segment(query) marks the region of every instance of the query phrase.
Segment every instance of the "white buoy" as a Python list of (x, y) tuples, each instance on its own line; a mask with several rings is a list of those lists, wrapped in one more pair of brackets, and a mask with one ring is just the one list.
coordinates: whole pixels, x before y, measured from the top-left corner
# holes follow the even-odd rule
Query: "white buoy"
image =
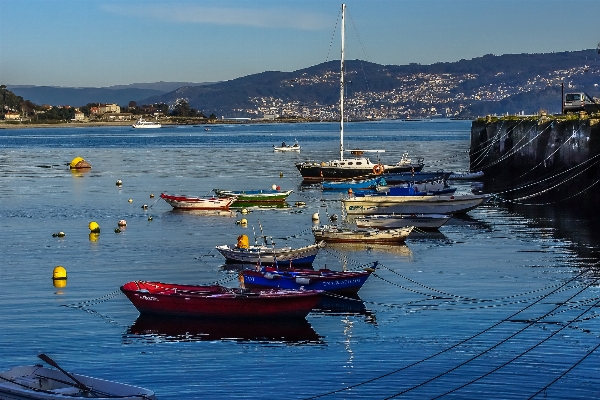
[(272, 190), (276, 190), (277, 186), (278, 185), (274, 184), (272, 186)]
[(118, 186), (122, 186), (122, 179), (121, 181), (120, 179), (116, 181), (116, 185)]
[(315, 221), (319, 221), (319, 215), (318, 213), (314, 213), (312, 216), (312, 220)]

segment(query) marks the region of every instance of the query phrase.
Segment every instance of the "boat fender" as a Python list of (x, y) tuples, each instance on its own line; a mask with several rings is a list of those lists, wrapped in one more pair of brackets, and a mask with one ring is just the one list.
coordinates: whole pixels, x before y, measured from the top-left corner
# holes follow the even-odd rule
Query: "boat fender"
[(310, 279), (302, 277), (296, 277), (296, 283), (297, 283), (301, 285), (309, 285), (311, 283)]
[(373, 173), (376, 175), (381, 175), (384, 171), (384, 166), (380, 164), (376, 164), (373, 168)]

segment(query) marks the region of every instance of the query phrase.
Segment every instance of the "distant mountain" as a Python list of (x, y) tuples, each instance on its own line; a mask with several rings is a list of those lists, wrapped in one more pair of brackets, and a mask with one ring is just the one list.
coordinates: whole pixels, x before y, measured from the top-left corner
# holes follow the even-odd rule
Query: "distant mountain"
[[(594, 49), (577, 51), (541, 54), (527, 54), (487, 55), (469, 60), (431, 64), (383, 65), (357, 60), (346, 61), (346, 84), (347, 114), (353, 119), (421, 117), (434, 115), (468, 117), (490, 114), (520, 113), (533, 114), (543, 110), (553, 114), (561, 112), (561, 84), (566, 92), (584, 92), (600, 98), (600, 58)], [(164, 103), (172, 105), (184, 100), (193, 108), (207, 115), (262, 118), (265, 114), (297, 116), (320, 119), (336, 119), (339, 93), (339, 61), (332, 61), (291, 72), (269, 71), (216, 83), (159, 82), (148, 84), (143, 83), (105, 88), (66, 88), (19, 86), (7, 86), (16, 94), (37, 104), (67, 104), (77, 106), (99, 102), (126, 105), (132, 100), (142, 104)]]
[(138, 83), (127, 85), (121, 85), (99, 88), (80, 88), (24, 85), (7, 85), (7, 88), (17, 95), (38, 105), (47, 104), (55, 106), (65, 105), (69, 105), (77, 107), (85, 105), (89, 103), (115, 103), (123, 106), (128, 104), (130, 101), (134, 101), (141, 105), (145, 99), (170, 92), (183, 86), (203, 85), (207, 83), (171, 82), (161, 82), (152, 83)]
[[(377, 64), (356, 60), (346, 61), (346, 93), (348, 112), (353, 118), (386, 118), (437, 115), (470, 117), (489, 114), (520, 113), (533, 114), (542, 110), (558, 114), (561, 110), (561, 83), (566, 91), (584, 91), (593, 96), (600, 96), (600, 59), (594, 50), (579, 51), (542, 54), (512, 54), (497, 56), (490, 54), (474, 59), (428, 65), (412, 64), (402, 66)], [(333, 61), (292, 72), (265, 72), (205, 86), (185, 87), (146, 99), (148, 103), (161, 102), (172, 104), (181, 99), (186, 99), (190, 106), (208, 114), (231, 116), (260, 116), (264, 114), (299, 114), (307, 112), (318, 118), (335, 117), (335, 109), (339, 94), (339, 61)]]

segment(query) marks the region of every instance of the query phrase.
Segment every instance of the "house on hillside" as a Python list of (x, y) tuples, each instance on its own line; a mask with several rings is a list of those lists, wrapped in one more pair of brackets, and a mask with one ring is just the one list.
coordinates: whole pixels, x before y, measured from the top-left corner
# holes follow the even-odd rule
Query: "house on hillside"
[(20, 113), (9, 111), (4, 114), (4, 119), (7, 121), (19, 121), (21, 120), (21, 116)]
[(119, 106), (115, 104), (99, 104), (98, 109), (98, 114), (103, 114), (112, 113), (116, 114), (120, 113), (120, 106)]
[(85, 119), (85, 114), (81, 111), (77, 109), (74, 114), (74, 121), (84, 121)]
[(102, 115), (102, 119), (108, 121), (125, 121), (132, 120), (133, 114), (131, 113), (106, 113)]

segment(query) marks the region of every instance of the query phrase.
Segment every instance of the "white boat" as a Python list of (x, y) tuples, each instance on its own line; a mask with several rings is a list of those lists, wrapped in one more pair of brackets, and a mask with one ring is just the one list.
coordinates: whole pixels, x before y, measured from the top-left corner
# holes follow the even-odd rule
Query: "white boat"
[(368, 215), (357, 218), (354, 220), (358, 228), (391, 229), (413, 226), (416, 228), (423, 230), (434, 230), (438, 229), (451, 219), (451, 215), (441, 214), (403, 214), (399, 215)]
[(364, 229), (352, 229), (335, 226), (324, 225), (313, 227), (313, 234), (316, 240), (323, 241), (330, 243), (363, 243), (394, 244), (403, 243), (414, 228), (412, 226), (403, 228), (386, 230)]
[[(368, 157), (345, 158), (344, 141), (344, 115), (345, 67), (345, 21), (346, 5), (342, 3), (341, 18), (341, 54), (340, 77), (340, 101), (339, 105), (340, 121), (340, 159), (321, 162), (305, 161), (295, 165), (302, 176), (305, 182), (319, 182), (333, 180), (342, 180), (352, 178), (362, 177), (374, 174), (379, 175), (385, 172), (395, 173), (408, 172), (417, 172), (421, 170), (424, 165), (421, 159), (414, 162), (409, 158), (407, 153), (404, 153), (401, 160), (395, 164), (386, 165), (378, 162), (374, 163)], [(385, 150), (369, 150), (355, 149), (350, 151), (351, 154), (356, 156), (361, 155), (366, 152), (379, 153), (385, 152)]]
[(378, 194), (376, 195), (367, 195), (356, 197), (355, 196), (342, 200), (343, 205), (348, 215), (353, 214), (456, 214), (465, 213), (483, 204), (489, 200), (489, 196), (483, 195), (410, 195), (404, 196), (384, 195)]
[(300, 152), (301, 148), (302, 147), (296, 142), (292, 145), (287, 145), (284, 141), (281, 146), (275, 146), (274, 144), (273, 148), (275, 152)]
[(157, 128), (161, 128), (161, 124), (159, 122), (153, 121), (147, 121), (141, 117), (136, 121), (137, 122), (131, 126), (134, 128), (150, 129)]
[(453, 173), (449, 175), (448, 179), (451, 180), (479, 180), (483, 179), (484, 175), (484, 171), (477, 171), (479, 172), (465, 173)]
[(295, 266), (311, 266), (320, 248), (324, 247), (324, 243), (321, 242), (298, 248), (286, 247), (271, 247), (264, 245), (250, 245), (246, 247), (223, 245), (216, 246), (216, 248), (225, 258), (227, 263), (242, 264), (250, 264), (273, 265), (276, 263), (287, 266), (290, 265)]
[(0, 400), (45, 400), (91, 398), (98, 400), (118, 399), (123, 400), (156, 400), (154, 392), (140, 387), (67, 372), (62, 370), (56, 370), (37, 365), (30, 366), (19, 366), (0, 373)]

